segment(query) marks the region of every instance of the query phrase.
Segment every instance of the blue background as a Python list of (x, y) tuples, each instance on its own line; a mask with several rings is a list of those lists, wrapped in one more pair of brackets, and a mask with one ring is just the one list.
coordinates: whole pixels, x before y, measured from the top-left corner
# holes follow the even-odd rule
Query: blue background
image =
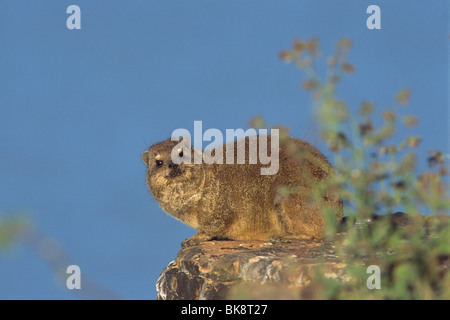
[[(293, 38), (319, 37), (326, 55), (331, 54), (334, 44), (343, 36), (350, 38), (354, 45), (349, 59), (357, 68), (357, 73), (346, 78), (340, 87), (339, 96), (355, 109), (363, 100), (373, 101), (380, 109), (390, 108), (398, 91), (404, 87), (413, 90), (408, 112), (419, 116), (420, 125), (413, 133), (424, 138), (419, 150), (425, 158), (427, 150), (448, 150), (448, 0), (404, 1), (332, 1), (194, 0), (150, 1), (50, 0), (44, 1), (0, 0), (0, 211), (5, 217), (23, 211), (43, 236), (38, 244), (53, 239), (62, 247), (72, 263), (79, 265), (83, 275), (126, 299), (155, 299), (155, 283), (160, 272), (176, 255), (182, 241), (196, 232), (162, 212), (145, 186), (145, 167), (139, 156), (149, 145), (168, 138), (175, 128), (185, 128), (193, 132), (193, 120), (203, 120), (203, 129), (247, 128), (250, 117), (262, 114), (270, 124), (280, 124), (290, 127), (292, 135), (309, 141), (327, 154), (313, 120), (311, 98), (300, 87), (302, 72), (278, 59), (279, 50), (290, 48)], [(0, 255), (0, 299), (71, 299), (81, 297), (68, 290), (38, 253), (26, 246), (17, 245)], [(368, 30), (366, 8), (373, 3), (381, 7), (382, 30)], [(81, 7), (81, 30), (68, 30), (66, 9), (71, 3)]]

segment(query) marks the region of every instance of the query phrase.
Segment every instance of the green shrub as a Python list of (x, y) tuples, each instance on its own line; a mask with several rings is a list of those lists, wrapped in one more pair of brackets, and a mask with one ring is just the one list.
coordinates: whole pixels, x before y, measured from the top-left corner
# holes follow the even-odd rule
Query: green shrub
[[(346, 103), (337, 97), (337, 86), (345, 75), (354, 73), (356, 68), (346, 60), (351, 47), (351, 40), (343, 39), (338, 42), (332, 55), (325, 60), (327, 67), (324, 76), (317, 72), (316, 64), (323, 62), (318, 39), (303, 41), (296, 39), (291, 49), (280, 52), (281, 59), (298, 67), (306, 76), (302, 83), (302, 88), (310, 92), (313, 100), (316, 118), (320, 126), (321, 135), (333, 156), (336, 173), (329, 186), (338, 190), (344, 202), (344, 213), (347, 227), (345, 233), (339, 233), (342, 226), (333, 219), (327, 219), (327, 241), (333, 242), (336, 252), (346, 264), (349, 277), (345, 281), (325, 278), (322, 272), (318, 272), (317, 279), (310, 287), (308, 293), (315, 292), (311, 298), (332, 299), (450, 299), (450, 276), (447, 271), (450, 259), (450, 228), (448, 216), (450, 207), (448, 181), (448, 156), (438, 151), (430, 151), (426, 158), (426, 168), (418, 173), (419, 156), (416, 147), (421, 143), (421, 138), (411, 135), (403, 137), (403, 133), (418, 124), (418, 118), (404, 113), (411, 97), (411, 91), (406, 89), (400, 90), (395, 98), (396, 103), (393, 108), (383, 111), (376, 117), (376, 105), (371, 102), (362, 102), (356, 113), (352, 114)], [(369, 275), (366, 268), (371, 265), (378, 265), (381, 271), (381, 289), (368, 289), (366, 282)], [(403, 226), (394, 226), (388, 215), (396, 211), (405, 211), (408, 223)], [(375, 215), (381, 218), (374, 222)]]

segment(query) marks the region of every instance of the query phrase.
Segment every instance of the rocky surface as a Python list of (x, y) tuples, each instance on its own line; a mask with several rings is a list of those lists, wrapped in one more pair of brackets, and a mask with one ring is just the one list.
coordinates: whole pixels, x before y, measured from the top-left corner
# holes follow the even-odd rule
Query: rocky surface
[[(255, 241), (248, 242), (240, 241), (208, 241), (196, 246), (189, 247), (179, 251), (177, 257), (162, 272), (157, 282), (157, 299), (172, 300), (182, 299), (199, 300), (238, 298), (246, 298), (246, 292), (252, 288), (256, 288), (252, 292), (252, 298), (257, 298), (260, 293), (262, 298), (275, 298), (288, 299), (295, 298), (298, 293), (298, 289), (308, 285), (320, 265), (324, 267), (321, 271), (328, 277), (338, 278), (345, 282), (345, 265), (339, 261), (331, 245), (323, 242), (307, 242), (275, 243)], [(281, 286), (284, 290), (275, 290)], [(284, 296), (279, 296), (281, 291)]]
[[(157, 282), (157, 299), (171, 300), (252, 299), (304, 299), (315, 298), (316, 287), (314, 281), (319, 273), (327, 278), (332, 278), (344, 283), (349, 283), (350, 279), (346, 272), (346, 266), (341, 258), (336, 255), (335, 249), (331, 243), (320, 241), (277, 243), (254, 241), (208, 241), (195, 246), (188, 247), (179, 251), (175, 260), (170, 263), (161, 273)], [(348, 228), (359, 228), (363, 225), (371, 225), (387, 220), (393, 230), (407, 226), (410, 222), (408, 216), (400, 211), (390, 215), (382, 216), (374, 216), (366, 221), (359, 221), (351, 224), (344, 218), (342, 222), (335, 243), (345, 244), (344, 238)], [(440, 282), (450, 268), (450, 255), (446, 254), (437, 256), (437, 262)], [(429, 217), (423, 216), (423, 227), (427, 228), (434, 223), (449, 223), (450, 216), (436, 217)]]

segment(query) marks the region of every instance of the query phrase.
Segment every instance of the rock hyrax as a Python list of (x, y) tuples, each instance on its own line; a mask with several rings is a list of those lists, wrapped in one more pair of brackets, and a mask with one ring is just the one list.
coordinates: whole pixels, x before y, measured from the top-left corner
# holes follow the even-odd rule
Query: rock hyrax
[[(324, 213), (326, 209), (338, 219), (342, 218), (342, 201), (338, 195), (325, 186), (325, 182), (333, 173), (333, 168), (326, 158), (315, 148), (306, 142), (295, 138), (287, 138), (279, 141), (279, 171), (273, 175), (262, 175), (260, 169), (264, 165), (248, 163), (249, 137), (245, 141), (245, 164), (212, 163), (207, 165), (203, 160), (201, 164), (180, 163), (176, 165), (172, 160), (171, 153), (180, 142), (168, 140), (155, 144), (142, 154), (142, 158), (147, 166), (147, 184), (152, 194), (164, 211), (199, 231), (197, 234), (181, 243), (183, 247), (214, 239), (259, 240), (322, 239), (324, 235)], [(176, 151), (181, 159), (186, 156), (181, 149)], [(236, 161), (237, 151), (237, 141), (234, 141), (234, 155)], [(271, 140), (269, 135), (266, 148), (270, 150)], [(198, 151), (203, 156), (200, 151), (191, 148), (191, 156)], [(225, 156), (225, 145), (222, 152)]]

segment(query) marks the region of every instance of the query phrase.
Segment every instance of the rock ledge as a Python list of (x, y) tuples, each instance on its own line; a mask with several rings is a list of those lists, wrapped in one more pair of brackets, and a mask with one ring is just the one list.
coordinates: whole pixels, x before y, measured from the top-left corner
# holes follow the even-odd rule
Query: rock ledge
[[(283, 286), (286, 296), (279, 296), (273, 298), (289, 299), (295, 297), (295, 292), (309, 283), (320, 265), (324, 267), (325, 276), (345, 280), (345, 265), (339, 261), (332, 246), (324, 242), (296, 242), (275, 244), (266, 242), (254, 241), (208, 241), (196, 246), (186, 248), (179, 251), (175, 260), (170, 263), (162, 272), (157, 282), (157, 300), (194, 300), (227, 299), (231, 297), (239, 297), (240, 288), (247, 289), (256, 286), (260, 286), (270, 291), (270, 288)], [(266, 299), (269, 292), (264, 292), (261, 297)], [(274, 290), (278, 295), (281, 290)], [(257, 298), (253, 294), (252, 298)]]

